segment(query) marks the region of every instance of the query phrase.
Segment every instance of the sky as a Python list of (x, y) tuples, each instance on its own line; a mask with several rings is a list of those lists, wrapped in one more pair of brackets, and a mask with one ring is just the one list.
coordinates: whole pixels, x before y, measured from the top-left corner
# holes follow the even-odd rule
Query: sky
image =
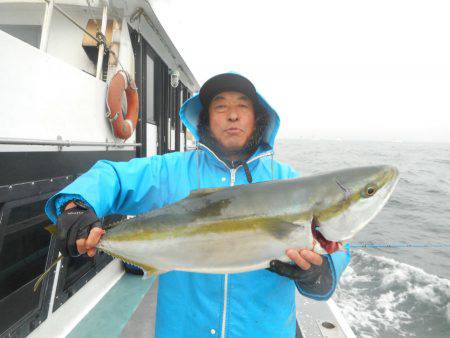
[(433, 142), (450, 142), (450, 5), (450, 1), (379, 0), (375, 1), (340, 1), (188, 0), (150, 0), (152, 7), (172, 40), (200, 85), (213, 75), (229, 71), (236, 71), (249, 78), (258, 90), (277, 111), (281, 119), (280, 138), (291, 138)]

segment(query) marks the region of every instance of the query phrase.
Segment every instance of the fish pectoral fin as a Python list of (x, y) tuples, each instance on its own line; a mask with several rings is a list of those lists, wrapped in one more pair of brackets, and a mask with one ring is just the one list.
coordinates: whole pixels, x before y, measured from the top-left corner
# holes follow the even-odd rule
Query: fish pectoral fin
[(268, 220), (266, 225), (264, 227), (272, 236), (278, 239), (284, 239), (288, 237), (292, 232), (299, 229), (299, 227), (310, 226), (310, 223), (306, 222), (292, 222), (281, 220), (273, 219), (275, 220)]
[(191, 191), (188, 197), (202, 197), (211, 194), (211, 193), (225, 189), (224, 187), (221, 187), (217, 188), (208, 188), (195, 190)]

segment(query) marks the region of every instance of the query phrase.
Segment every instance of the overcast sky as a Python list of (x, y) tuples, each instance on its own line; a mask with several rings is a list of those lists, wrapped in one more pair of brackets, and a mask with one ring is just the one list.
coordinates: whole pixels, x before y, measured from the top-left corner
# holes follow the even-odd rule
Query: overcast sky
[(395, 1), (296, 1), (230, 0), (226, 1), (206, 0), (151, 0), (150, 2), (164, 27), (200, 84), (213, 75), (231, 70), (239, 72), (253, 81), (259, 91), (279, 113), (281, 122), (280, 137), (300, 138), (450, 142), (450, 1)]

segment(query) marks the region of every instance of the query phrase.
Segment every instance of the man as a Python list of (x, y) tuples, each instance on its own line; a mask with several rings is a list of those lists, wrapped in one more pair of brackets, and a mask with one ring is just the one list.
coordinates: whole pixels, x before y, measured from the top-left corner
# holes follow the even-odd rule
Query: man
[[(126, 163), (99, 161), (90, 170), (48, 201), (46, 210), (50, 218), (55, 221), (58, 214), (59, 246), (62, 252), (73, 256), (84, 253), (92, 257), (95, 253), (95, 247), (104, 231), (98, 227), (97, 218), (113, 213), (133, 215), (148, 211), (182, 199), (195, 189), (255, 183), (274, 179), (285, 179), (299, 176), (292, 168), (273, 159), (273, 145), (279, 126), (279, 118), (276, 112), (256, 91), (252, 83), (245, 77), (227, 72), (211, 78), (201, 88), (199, 94), (187, 101), (180, 110), (180, 118), (199, 143), (196, 151), (134, 159)], [(323, 256), (301, 248), (293, 248), (286, 252), (294, 264), (272, 261), (268, 270), (262, 270), (227, 275), (191, 273), (175, 271), (159, 276), (156, 337), (200, 337), (215, 336), (235, 338), (240, 337), (294, 337), (296, 324), (294, 292), (296, 287), (302, 294), (315, 299), (324, 300), (329, 298), (335, 289), (340, 275), (351, 258), (346, 250)], [(87, 238), (87, 227), (91, 230)]]

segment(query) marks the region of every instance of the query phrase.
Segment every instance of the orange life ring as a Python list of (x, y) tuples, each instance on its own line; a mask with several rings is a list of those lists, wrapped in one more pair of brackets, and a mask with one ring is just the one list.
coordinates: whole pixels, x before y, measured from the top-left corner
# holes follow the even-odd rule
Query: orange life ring
[[(107, 110), (108, 108), (107, 116), (111, 122), (114, 134), (117, 137), (126, 140), (132, 135), (136, 127), (139, 111), (139, 99), (136, 85), (133, 82), (125, 71), (118, 71), (114, 76), (110, 82), (107, 93)], [(126, 95), (127, 105), (127, 111), (124, 119), (122, 108), (122, 98), (124, 91)]]

